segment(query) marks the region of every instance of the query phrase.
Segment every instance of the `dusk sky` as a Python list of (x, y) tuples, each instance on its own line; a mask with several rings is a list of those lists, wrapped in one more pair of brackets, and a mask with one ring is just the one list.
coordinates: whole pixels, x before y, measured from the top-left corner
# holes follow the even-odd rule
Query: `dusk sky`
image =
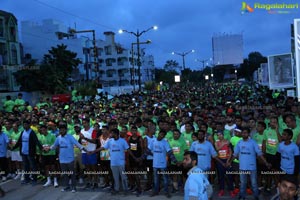
[[(104, 39), (103, 31), (112, 31), (116, 33), (115, 39), (126, 48), (130, 48), (131, 42), (136, 42), (136, 38), (132, 35), (128, 34), (118, 34), (118, 29), (124, 29), (135, 32), (138, 30), (142, 31), (154, 25), (159, 26), (157, 31), (152, 30), (142, 35), (140, 40), (143, 41), (150, 39), (152, 43), (141, 48), (146, 48), (146, 53), (154, 55), (156, 67), (161, 67), (170, 59), (175, 60), (182, 66), (182, 57), (177, 55), (171, 55), (173, 51), (181, 53), (194, 49), (196, 52), (186, 55), (186, 67), (193, 69), (201, 69), (202, 63), (194, 61), (195, 59), (204, 60), (212, 57), (212, 36), (218, 34), (243, 34), (243, 40), (244, 58), (252, 51), (260, 51), (264, 56), (287, 53), (290, 53), (290, 24), (293, 23), (294, 18), (300, 18), (300, 4), (298, 9), (288, 9), (289, 13), (282, 14), (276, 13), (271, 14), (264, 9), (254, 9), (254, 12), (250, 13), (241, 14), (242, 0), (1, 0), (0, 9), (14, 14), (20, 24), (21, 21), (29, 20), (39, 22), (43, 19), (55, 19), (63, 22), (65, 25), (73, 27), (76, 25), (77, 30), (88, 30), (92, 29), (96, 30), (97, 39)], [(270, 3), (291, 3), (295, 4), (298, 1), (284, 0), (286, 1), (266, 0), (259, 0), (257, 1), (249, 0), (245, 2), (253, 8), (255, 3), (259, 3), (263, 4)]]

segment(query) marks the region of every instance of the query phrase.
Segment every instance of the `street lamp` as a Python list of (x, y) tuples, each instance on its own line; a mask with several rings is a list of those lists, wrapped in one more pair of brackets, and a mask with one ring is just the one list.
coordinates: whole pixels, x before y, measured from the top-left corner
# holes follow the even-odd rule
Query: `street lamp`
[(138, 78), (139, 90), (141, 90), (141, 75), (140, 70), (141, 66), (140, 55), (140, 42), (139, 40), (140, 36), (149, 31), (153, 29), (153, 30), (157, 30), (158, 28), (157, 26), (153, 26), (149, 28), (140, 32), (138, 29), (136, 32), (124, 30), (125, 29), (120, 29), (119, 32), (121, 34), (124, 32), (129, 33), (135, 36), (136, 38), (137, 50), (138, 56), (137, 60), (138, 70)]
[(185, 68), (185, 56), (189, 54), (190, 53), (196, 52), (194, 51), (196, 50), (192, 50), (185, 52), (182, 53), (172, 52), (173, 55), (177, 54), (176, 55), (182, 56), (183, 64), (183, 71)]
[[(138, 43), (132, 43), (131, 46), (132, 64), (131, 77), (131, 81), (133, 85), (134, 90), (133, 88), (134, 92), (135, 90), (135, 72), (134, 68), (135, 70), (134, 65), (134, 45), (138, 45)], [(151, 40), (147, 40), (146, 42), (139, 42), (139, 46), (141, 44), (150, 44), (151, 42)]]
[[(199, 60), (201, 59), (195, 59), (196, 62), (201, 62), (202, 64), (202, 70), (204, 70), (205, 65), (204, 65), (206, 61), (210, 60), (208, 59)], [(209, 64), (207, 63), (206, 63), (207, 65)]]
[(234, 73), (235, 71), (235, 78), (237, 82), (237, 69), (235, 69)]

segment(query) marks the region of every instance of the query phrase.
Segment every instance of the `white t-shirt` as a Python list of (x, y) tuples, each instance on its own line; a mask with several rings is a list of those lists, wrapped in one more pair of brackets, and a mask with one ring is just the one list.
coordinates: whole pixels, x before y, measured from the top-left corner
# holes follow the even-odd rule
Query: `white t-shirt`
[[(88, 151), (94, 151), (96, 148), (96, 144), (91, 143), (84, 139), (83, 140), (82, 138), (81, 143), (85, 148)], [(82, 129), (81, 132), (81, 134), (83, 134), (85, 138), (90, 139), (96, 139), (96, 134), (94, 137), (93, 132), (93, 130), (95, 129), (91, 128), (90, 129), (86, 131), (87, 130)], [(87, 153), (84, 151), (82, 151), (82, 153)]]

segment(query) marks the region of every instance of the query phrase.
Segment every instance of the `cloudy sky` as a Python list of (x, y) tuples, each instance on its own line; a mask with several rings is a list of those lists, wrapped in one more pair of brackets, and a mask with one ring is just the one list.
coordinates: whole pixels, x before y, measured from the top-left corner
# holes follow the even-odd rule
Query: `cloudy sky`
[[(146, 33), (141, 36), (141, 41), (152, 40), (151, 44), (145, 46), (147, 54), (154, 55), (156, 66), (162, 67), (166, 61), (172, 59), (177, 61), (182, 66), (182, 57), (170, 53), (174, 51), (180, 53), (187, 52), (194, 48), (195, 52), (186, 56), (186, 67), (193, 69), (199, 69), (203, 64), (194, 59), (205, 60), (212, 57), (212, 36), (225, 33), (230, 34), (243, 34), (243, 54), (245, 58), (251, 51), (259, 51), (265, 56), (290, 52), (290, 26), (294, 18), (300, 18), (300, 4), (298, 9), (290, 9), (289, 13), (281, 14), (276, 13), (270, 14), (264, 9), (254, 9), (254, 13), (249, 13), (241, 14), (242, 0), (0, 0), (0, 9), (14, 14), (20, 23), (21, 21), (28, 20), (39, 22), (43, 19), (47, 19), (52, 18), (63, 22), (68, 26), (74, 27), (76, 23), (77, 30), (95, 29), (98, 39), (103, 39), (103, 32), (108, 31), (112, 31), (116, 33), (116, 41), (122, 44), (129, 49), (131, 42), (135, 42), (136, 38), (132, 35), (128, 34), (118, 34), (118, 29), (124, 29), (135, 32), (138, 30), (142, 31), (154, 25), (159, 27), (157, 31), (152, 30)], [(297, 1), (287, 0), (283, 1), (271, 0), (246, 0), (247, 4), (254, 8), (254, 3), (294, 3)]]

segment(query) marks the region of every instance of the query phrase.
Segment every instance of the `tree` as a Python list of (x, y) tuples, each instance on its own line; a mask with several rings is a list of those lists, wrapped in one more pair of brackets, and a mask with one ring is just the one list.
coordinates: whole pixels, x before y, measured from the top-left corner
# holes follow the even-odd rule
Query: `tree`
[(248, 58), (246, 59), (244, 59), (244, 61), (239, 70), (238, 69), (238, 74), (242, 77), (244, 77), (249, 80), (252, 80), (254, 71), (258, 69), (259, 68), (261, 63), (267, 63), (267, 58), (263, 56), (262, 55), (261, 53), (257, 52), (251, 52), (248, 56)]
[(164, 66), (164, 70), (168, 71), (172, 71), (174, 70), (176, 71), (180, 69), (180, 67), (177, 61), (173, 60), (167, 60)]
[[(57, 45), (57, 47), (53, 47), (49, 50), (49, 54), (44, 55), (44, 59), (42, 64), (39, 70), (34, 69), (27, 69), (21, 70), (15, 73), (14, 73), (17, 83), (21, 85), (21, 90), (28, 91), (38, 91), (36, 90), (46, 91), (52, 93), (61, 93), (65, 92), (69, 83), (68, 79), (73, 71), (81, 62), (78, 58), (76, 58), (77, 54), (68, 50), (66, 45), (62, 44), (63, 45)], [(28, 66), (35, 66), (35, 60), (28, 61)]]
[(57, 45), (57, 47), (52, 47), (50, 51), (49, 49), (49, 54), (44, 55), (44, 59), (43, 64), (41, 67), (41, 70), (44, 76), (44, 82), (46, 90), (50, 91), (52, 93), (61, 93), (65, 92), (69, 83), (68, 79), (71, 74), (73, 69), (77, 67), (81, 62), (78, 58), (76, 58), (77, 54), (68, 50), (66, 45), (62, 44), (63, 45)]
[(43, 75), (41, 71), (35, 67), (32, 66), (36, 66), (36, 60), (28, 59), (27, 64), (26, 62), (26, 67), (23, 69), (13, 73), (17, 83), (21, 86), (19, 90), (28, 92), (40, 90), (43, 88), (43, 78), (39, 78), (43, 76)]
[(164, 83), (173, 84), (174, 82), (174, 76), (179, 74), (174, 70), (170, 71), (167, 71), (163, 69), (155, 69), (155, 81), (158, 82), (163, 81)]

